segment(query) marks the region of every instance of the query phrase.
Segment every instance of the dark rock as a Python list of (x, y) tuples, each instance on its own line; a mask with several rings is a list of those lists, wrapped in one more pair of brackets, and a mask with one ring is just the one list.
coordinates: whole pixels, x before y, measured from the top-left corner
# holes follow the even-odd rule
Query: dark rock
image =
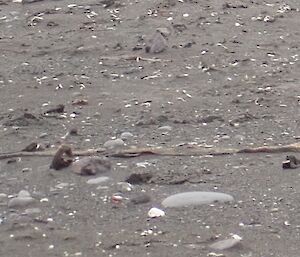
[(42, 146), (35, 142), (32, 142), (23, 149), (22, 150), (22, 151), (29, 152), (41, 151), (45, 149), (42, 147)]
[(56, 106), (49, 109), (44, 112), (44, 114), (57, 113), (64, 113), (64, 108), (66, 107), (62, 104), (60, 104)]
[(209, 116), (199, 118), (198, 121), (200, 123), (210, 123), (216, 121), (224, 122), (224, 119), (220, 116), (213, 115), (209, 115)]
[(300, 167), (300, 160), (295, 157), (294, 155), (291, 155), (286, 157), (286, 162), (285, 160), (282, 164), (282, 168), (285, 169), (294, 169)]
[(72, 163), (73, 159), (72, 157), (73, 157), (72, 151), (70, 147), (66, 145), (61, 145), (54, 156), (50, 166), (51, 169), (59, 170), (67, 167)]
[(10, 126), (23, 127), (31, 125), (38, 124), (40, 123), (40, 119), (39, 119), (34, 115), (30, 113), (26, 112), (21, 115), (16, 117), (16, 116), (12, 115), (14, 116), (9, 115), (9, 120), (8, 120), (5, 122), (4, 123), (5, 126)]
[(142, 194), (140, 194), (130, 199), (130, 200), (132, 203), (137, 205), (138, 204), (142, 204), (147, 203), (151, 201), (151, 197), (148, 195), (144, 193)]
[(153, 176), (149, 173), (132, 173), (125, 181), (131, 184), (141, 184), (148, 183), (149, 181), (152, 177)]
[(165, 37), (162, 33), (158, 32), (155, 33), (155, 34), (149, 41), (145, 48), (146, 53), (148, 53), (155, 54), (160, 53), (166, 50), (167, 46), (167, 41)]

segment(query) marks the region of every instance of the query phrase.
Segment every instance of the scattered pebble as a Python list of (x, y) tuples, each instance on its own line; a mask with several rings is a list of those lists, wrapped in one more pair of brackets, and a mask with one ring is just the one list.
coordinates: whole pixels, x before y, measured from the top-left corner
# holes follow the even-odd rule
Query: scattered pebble
[(121, 192), (128, 192), (132, 191), (133, 187), (130, 183), (126, 182), (118, 182), (117, 185), (118, 190)]
[(7, 198), (7, 194), (3, 193), (0, 193), (0, 201), (1, 199), (2, 198)]
[(113, 140), (109, 140), (105, 142), (103, 146), (106, 148), (112, 149), (115, 148), (120, 147), (124, 145), (124, 141), (121, 139), (120, 138)]
[(234, 138), (235, 139), (240, 142), (241, 142), (245, 140), (245, 136), (241, 135), (235, 135)]
[(230, 195), (222, 193), (214, 192), (206, 192), (197, 191), (193, 192), (187, 192), (175, 194), (168, 197), (162, 201), (162, 205), (166, 207), (178, 207), (191, 206), (195, 206), (205, 204), (210, 204), (216, 202), (230, 202), (234, 200), (234, 198)]
[(214, 250), (218, 250), (220, 251), (228, 249), (233, 247), (239, 243), (242, 239), (241, 237), (235, 234), (231, 236), (233, 237), (228, 239), (227, 239), (216, 242), (210, 245), (209, 247)]
[(27, 172), (31, 172), (32, 170), (32, 168), (25, 167), (27, 168), (23, 168), (22, 171), (23, 173)]
[(79, 97), (83, 96), (82, 92), (77, 91), (72, 93), (72, 97), (76, 98)]
[(44, 138), (48, 136), (48, 133), (44, 132), (40, 134), (39, 137), (40, 138)]
[(172, 129), (172, 127), (167, 125), (166, 126), (162, 126), (158, 128), (158, 130), (165, 131), (171, 131)]
[(55, 188), (60, 189), (62, 189), (69, 186), (69, 183), (66, 183), (62, 182), (60, 183), (56, 185), (55, 184)]
[(124, 132), (120, 135), (120, 139), (124, 140), (128, 140), (132, 138), (133, 136), (133, 134), (129, 132)]
[(117, 193), (119, 194), (114, 194), (111, 198), (112, 203), (118, 204), (122, 202), (124, 199), (124, 198), (121, 194)]
[(99, 177), (90, 179), (85, 182), (88, 184), (100, 184), (108, 181), (110, 178), (105, 176), (101, 176)]
[(166, 37), (168, 37), (171, 33), (170, 29), (163, 27), (159, 28), (157, 28), (156, 31), (161, 33), (162, 34)]
[(229, 140), (230, 138), (230, 136), (228, 135), (225, 135), (221, 136), (221, 139), (225, 140)]

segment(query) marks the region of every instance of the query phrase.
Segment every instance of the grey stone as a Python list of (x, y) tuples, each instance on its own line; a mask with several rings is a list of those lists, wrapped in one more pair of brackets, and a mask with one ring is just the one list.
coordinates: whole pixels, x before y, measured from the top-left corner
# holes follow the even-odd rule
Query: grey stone
[(120, 136), (121, 139), (123, 140), (127, 140), (133, 137), (133, 134), (129, 132), (123, 132)]
[(232, 238), (222, 240), (214, 243), (209, 246), (210, 248), (214, 250), (218, 250), (220, 251), (228, 249), (233, 247), (239, 243), (242, 239), (241, 237), (237, 235), (233, 235)]
[(62, 182), (60, 183), (56, 185), (55, 184), (55, 188), (60, 189), (62, 189), (69, 186), (69, 183)]
[(169, 126), (165, 125), (167, 126), (162, 126), (158, 128), (158, 130), (165, 131), (170, 131), (173, 129), (171, 128), (173, 127)]
[(39, 137), (40, 138), (44, 138), (48, 136), (48, 133), (44, 132), (40, 134)]
[(240, 142), (245, 140), (245, 136), (241, 135), (235, 135), (234, 138), (235, 139), (239, 141)]
[(234, 198), (230, 195), (222, 193), (214, 192), (207, 192), (195, 191), (193, 192), (187, 192), (175, 194), (168, 197), (162, 201), (162, 205), (165, 207), (176, 207), (195, 206), (205, 204), (211, 204), (215, 202), (230, 202), (234, 200)]
[(117, 185), (117, 190), (124, 193), (125, 192), (129, 192), (133, 190), (133, 187), (130, 183), (126, 182), (118, 182)]
[(107, 148), (111, 149), (114, 148), (120, 147), (124, 145), (124, 141), (121, 139), (120, 138), (113, 140), (109, 140), (104, 143), (104, 147)]
[(29, 208), (25, 210), (24, 213), (26, 215), (32, 215), (41, 213), (41, 209), (37, 208)]
[(224, 135), (220, 138), (224, 140), (229, 140), (230, 138), (230, 136), (228, 135)]
[(77, 91), (72, 93), (72, 97), (76, 98), (77, 97), (83, 96), (82, 92)]
[(19, 197), (13, 198), (10, 200), (9, 199), (8, 206), (10, 208), (14, 208), (23, 207), (27, 206), (31, 204), (35, 201), (35, 199), (31, 197), (21, 197), (17, 196)]
[(149, 41), (145, 48), (145, 51), (148, 53), (155, 54), (160, 53), (166, 50), (167, 46), (167, 41), (165, 37), (160, 32), (156, 32), (152, 38)]
[(147, 203), (151, 201), (151, 197), (148, 195), (144, 193), (140, 193), (142, 194), (139, 194), (130, 199), (131, 202), (136, 205), (138, 204), (142, 204)]
[(164, 36), (166, 37), (170, 36), (171, 32), (170, 29), (163, 27), (159, 27), (161, 28), (157, 28), (156, 31), (160, 33)]
[(26, 190), (22, 190), (18, 193), (18, 197), (31, 197), (30, 193)]
[(3, 198), (7, 198), (7, 194), (3, 193), (0, 193), (0, 200)]
[(88, 184), (98, 184), (106, 182), (111, 178), (105, 176), (101, 176), (99, 177), (90, 179), (85, 182)]
[(95, 156), (93, 157), (85, 157), (73, 163), (71, 167), (73, 172), (80, 175), (94, 175), (100, 173), (104, 173), (109, 172), (111, 168), (111, 164), (110, 160), (106, 157), (99, 157)]

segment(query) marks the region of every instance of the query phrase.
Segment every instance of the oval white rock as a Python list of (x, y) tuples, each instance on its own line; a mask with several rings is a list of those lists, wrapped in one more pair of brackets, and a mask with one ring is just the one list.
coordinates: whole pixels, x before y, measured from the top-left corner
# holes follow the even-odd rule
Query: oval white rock
[(162, 210), (154, 207), (150, 209), (148, 213), (148, 217), (153, 218), (165, 216), (165, 212)]
[(168, 197), (162, 201), (162, 205), (165, 207), (178, 207), (191, 206), (195, 206), (205, 204), (210, 204), (216, 202), (230, 202), (234, 200), (234, 198), (230, 195), (222, 193), (214, 192), (213, 192), (191, 191), (193, 192), (187, 192), (175, 194)]

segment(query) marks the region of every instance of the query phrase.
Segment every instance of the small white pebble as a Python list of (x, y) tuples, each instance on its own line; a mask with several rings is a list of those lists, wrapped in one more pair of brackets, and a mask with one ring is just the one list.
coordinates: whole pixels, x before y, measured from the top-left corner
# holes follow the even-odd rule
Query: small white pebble
[(162, 210), (154, 207), (150, 209), (148, 213), (148, 217), (153, 218), (165, 216), (165, 212)]

